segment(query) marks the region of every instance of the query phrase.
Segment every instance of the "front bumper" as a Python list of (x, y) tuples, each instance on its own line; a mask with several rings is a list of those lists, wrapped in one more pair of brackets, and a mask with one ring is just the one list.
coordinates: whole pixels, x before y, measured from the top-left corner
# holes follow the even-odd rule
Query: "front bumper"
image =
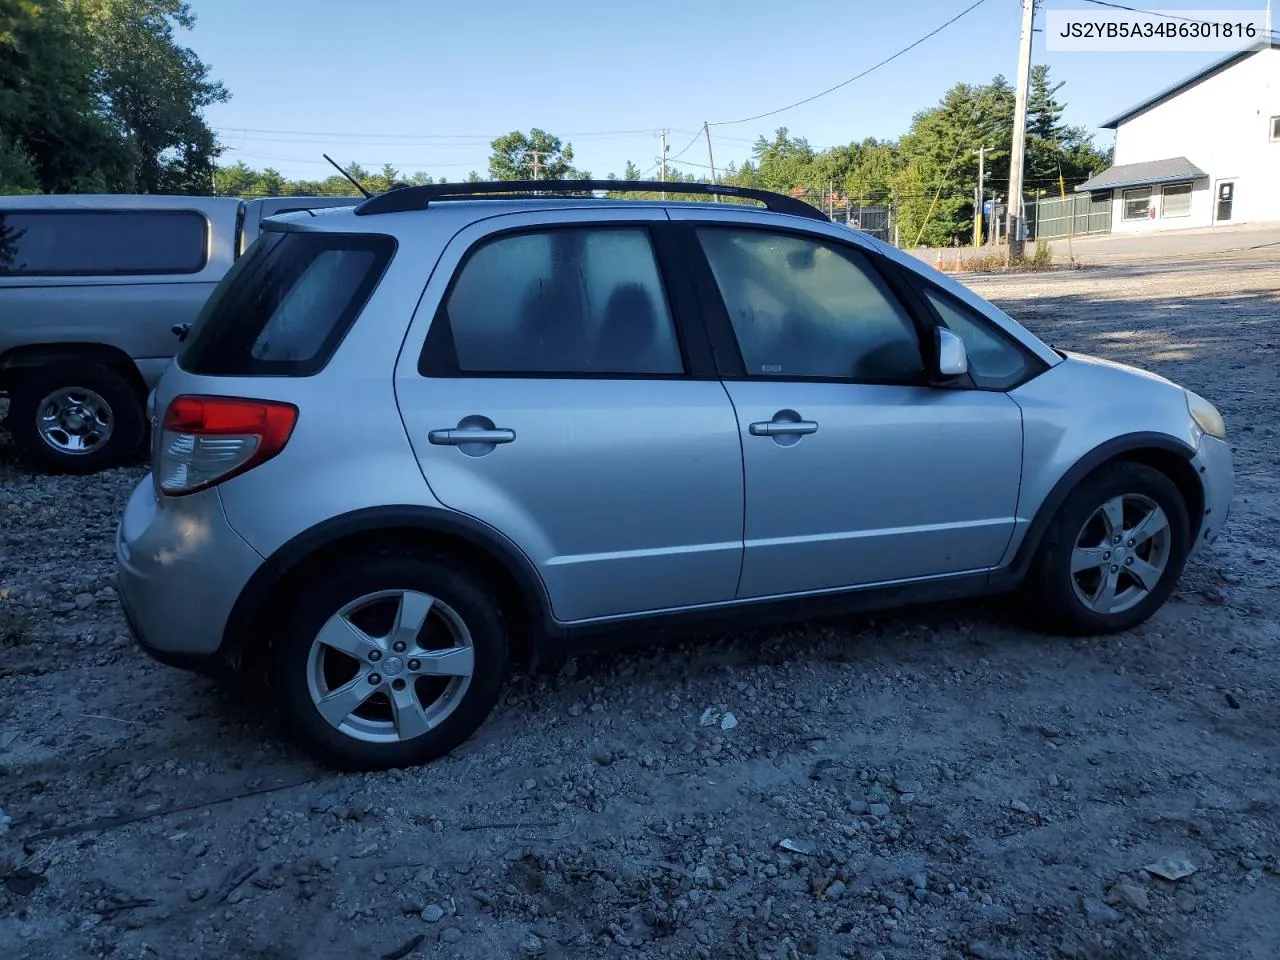
[(1234, 471), (1231, 450), (1226, 442), (1202, 435), (1196, 453), (1191, 462), (1199, 474), (1204, 494), (1204, 510), (1196, 540), (1192, 547), (1192, 554), (1215, 541), (1221, 533), (1229, 517), (1234, 491)]
[(228, 619), (242, 589), (264, 560), (228, 525), (216, 490), (160, 501), (149, 475), (136, 485), (117, 530), (116, 555), (118, 593), (128, 625), (139, 645), (159, 662), (207, 673), (223, 673), (220, 653)]

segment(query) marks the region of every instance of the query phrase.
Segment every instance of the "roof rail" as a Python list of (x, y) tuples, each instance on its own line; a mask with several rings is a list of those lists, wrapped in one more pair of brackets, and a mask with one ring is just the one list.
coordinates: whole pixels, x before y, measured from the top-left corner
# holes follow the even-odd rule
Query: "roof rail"
[(502, 194), (548, 194), (563, 193), (580, 194), (589, 191), (634, 192), (659, 192), (731, 197), (755, 200), (763, 204), (769, 211), (794, 215), (825, 221), (830, 221), (823, 211), (797, 198), (767, 190), (718, 184), (625, 180), (508, 180), (423, 185), (403, 187), (379, 194), (357, 205), (354, 212), (358, 215), (364, 215), (423, 210), (433, 201), (450, 199), (485, 198), (503, 199)]

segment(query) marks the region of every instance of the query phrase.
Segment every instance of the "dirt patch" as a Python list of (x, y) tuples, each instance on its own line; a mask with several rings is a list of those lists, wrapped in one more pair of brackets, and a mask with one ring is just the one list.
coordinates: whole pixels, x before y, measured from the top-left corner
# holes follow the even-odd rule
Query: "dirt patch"
[[(1023, 631), (998, 604), (944, 607), (729, 636), (572, 663), (558, 675), (516, 679), (481, 732), (449, 758), (422, 769), (339, 777), (313, 767), (277, 735), (261, 704), (150, 661), (130, 645), (111, 585), (113, 528), (140, 468), (75, 479), (33, 476), (0, 452), (0, 805), (14, 822), (0, 840), (0, 956), (16, 958), (632, 957), (1271, 958), (1280, 954), (1280, 726), (1278, 657), (1280, 430), (1280, 259), (1259, 259), (969, 281), (1055, 344), (1147, 366), (1211, 397), (1225, 412), (1237, 457), (1238, 495), (1224, 539), (1190, 566), (1173, 601), (1144, 627), (1110, 640), (1058, 640)], [(1188, 861), (1194, 873), (1161, 880), (1161, 858)]]

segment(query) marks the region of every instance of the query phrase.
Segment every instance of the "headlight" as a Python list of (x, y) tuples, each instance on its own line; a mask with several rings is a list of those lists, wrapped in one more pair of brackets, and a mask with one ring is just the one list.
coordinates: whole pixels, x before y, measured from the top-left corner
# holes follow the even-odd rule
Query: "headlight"
[(1198, 426), (1208, 435), (1220, 440), (1225, 440), (1226, 436), (1225, 422), (1221, 414), (1213, 404), (1196, 394), (1188, 390), (1186, 395), (1189, 413)]

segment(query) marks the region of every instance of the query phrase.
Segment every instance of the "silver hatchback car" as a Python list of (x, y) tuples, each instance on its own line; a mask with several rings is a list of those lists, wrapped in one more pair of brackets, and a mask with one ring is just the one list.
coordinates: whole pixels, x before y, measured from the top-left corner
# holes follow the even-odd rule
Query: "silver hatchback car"
[(116, 540), (121, 600), (139, 644), (163, 662), (219, 674), (265, 674), (294, 731), (328, 763), (366, 769), (420, 763), (455, 748), (486, 719), (511, 665), (548, 664), (627, 630), (802, 617), (1022, 589), (1049, 632), (1102, 634), (1134, 627), (1165, 603), (1191, 552), (1220, 533), (1232, 500), (1233, 470), (1222, 417), (1208, 401), (1160, 377), (1111, 362), (1055, 351), (967, 288), (886, 244), (836, 225), (803, 202), (763, 191), (685, 184), (678, 188), (739, 203), (626, 201), (589, 192), (661, 189), (661, 184), (586, 181), (433, 185), (392, 190), (351, 208), (291, 215), (272, 222), (216, 289), (152, 396), (153, 469), (129, 500)]

